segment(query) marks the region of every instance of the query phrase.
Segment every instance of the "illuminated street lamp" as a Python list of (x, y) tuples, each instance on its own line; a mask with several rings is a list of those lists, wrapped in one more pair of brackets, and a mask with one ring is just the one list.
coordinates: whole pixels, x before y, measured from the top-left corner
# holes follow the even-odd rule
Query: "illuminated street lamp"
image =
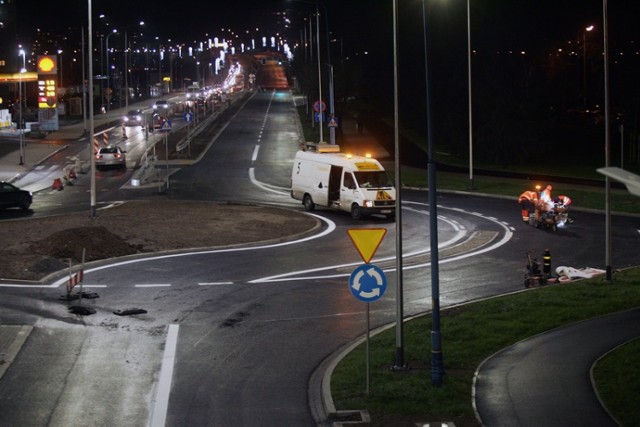
[(20, 151), (20, 156), (19, 165), (24, 165), (25, 159), (25, 151), (24, 130), (22, 129), (23, 115), (22, 89), (22, 76), (25, 71), (26, 73), (26, 66), (25, 53), (24, 49), (19, 49), (19, 56), (22, 56), (23, 62), (23, 66), (20, 70), (19, 89), (19, 120), (18, 127), (19, 131)]
[[(129, 52), (128, 39), (128, 32), (129, 31), (125, 30), (124, 36), (124, 67), (125, 89), (125, 106), (128, 110), (129, 90), (129, 82), (128, 77), (129, 73), (128, 56)], [(140, 26), (144, 26), (146, 22), (141, 21), (136, 25)], [(125, 28), (130, 28), (129, 26)]]
[(467, 0), (467, 39), (468, 61), (468, 103), (469, 145), (469, 190), (474, 190), (475, 188), (473, 180), (473, 137), (472, 114), (472, 92), (471, 69), (471, 55), (470, 22), (470, 0)]
[(58, 49), (57, 52), (59, 56), (60, 74), (60, 83), (59, 87), (61, 88), (65, 87), (63, 85), (63, 72), (62, 55), (63, 51), (62, 49)]
[(585, 110), (587, 107), (587, 90), (586, 61), (587, 63), (586, 35), (587, 32), (591, 32), (595, 26), (591, 25), (584, 29), (583, 34), (583, 103)]
[[(109, 62), (109, 37), (118, 32), (117, 29), (113, 29), (112, 32), (105, 37), (106, 61), (107, 86), (106, 91), (110, 90), (109, 75), (110, 74), (109, 67), (110, 69)], [(107, 100), (107, 111), (109, 110), (110, 98), (110, 96)], [(103, 95), (104, 97), (104, 92)]]

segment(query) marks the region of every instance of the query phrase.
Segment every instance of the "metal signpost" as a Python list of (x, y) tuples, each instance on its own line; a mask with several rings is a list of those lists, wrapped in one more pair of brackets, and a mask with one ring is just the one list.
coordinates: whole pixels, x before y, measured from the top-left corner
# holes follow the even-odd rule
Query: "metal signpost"
[(160, 129), (159, 129), (164, 135), (165, 149), (166, 159), (165, 164), (166, 162), (166, 191), (170, 190), (169, 189), (169, 165), (168, 142), (168, 135), (172, 128), (170, 119), (165, 119), (165, 120)]
[(382, 269), (375, 265), (369, 263), (377, 250), (382, 240), (386, 234), (387, 230), (383, 229), (347, 229), (348, 234), (365, 263), (354, 270), (349, 279), (349, 289), (354, 297), (366, 303), (366, 394), (369, 395), (370, 371), (370, 308), (369, 303), (376, 301), (384, 295), (387, 287), (387, 282), (386, 277)]

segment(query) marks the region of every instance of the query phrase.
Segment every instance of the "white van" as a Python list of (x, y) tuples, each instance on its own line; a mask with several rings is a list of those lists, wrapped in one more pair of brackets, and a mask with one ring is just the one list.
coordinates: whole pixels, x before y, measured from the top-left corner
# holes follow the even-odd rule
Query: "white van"
[(303, 150), (297, 152), (293, 166), (291, 182), (291, 197), (302, 202), (307, 211), (312, 211), (316, 205), (329, 207), (349, 212), (354, 219), (358, 219), (366, 215), (375, 214), (381, 214), (391, 219), (395, 218), (396, 198), (396, 192), (392, 181), (380, 163), (376, 160), (368, 157), (352, 155), (340, 152), (338, 145), (319, 144), (316, 150), (312, 151)]

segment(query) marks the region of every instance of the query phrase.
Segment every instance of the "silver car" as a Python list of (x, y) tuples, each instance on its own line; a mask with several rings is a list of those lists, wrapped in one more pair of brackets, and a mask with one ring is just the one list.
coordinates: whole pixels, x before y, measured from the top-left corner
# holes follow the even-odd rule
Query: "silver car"
[(111, 146), (101, 147), (95, 157), (95, 163), (97, 169), (103, 169), (107, 167), (118, 167), (126, 170), (126, 151), (122, 150), (119, 146), (115, 145), (109, 145)]

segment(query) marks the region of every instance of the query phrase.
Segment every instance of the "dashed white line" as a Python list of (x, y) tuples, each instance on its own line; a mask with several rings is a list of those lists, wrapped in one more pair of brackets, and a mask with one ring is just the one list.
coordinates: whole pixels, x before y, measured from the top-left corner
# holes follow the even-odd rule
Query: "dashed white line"
[(233, 284), (233, 282), (229, 281), (225, 282), (201, 282), (197, 284), (200, 286), (212, 286), (229, 285)]
[(172, 285), (170, 284), (135, 284), (134, 287), (142, 288), (159, 287), (169, 287)]

